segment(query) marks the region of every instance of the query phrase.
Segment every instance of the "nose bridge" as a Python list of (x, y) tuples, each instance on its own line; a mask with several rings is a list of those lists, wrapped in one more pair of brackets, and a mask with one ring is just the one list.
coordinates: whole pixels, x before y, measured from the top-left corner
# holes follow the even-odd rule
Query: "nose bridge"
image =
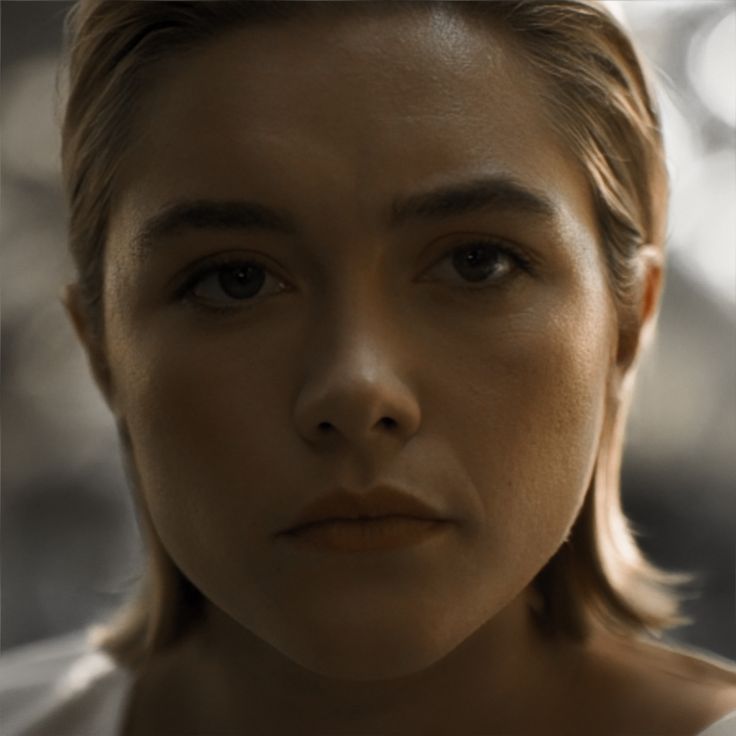
[(407, 375), (411, 356), (393, 305), (379, 279), (366, 278), (348, 280), (324, 298), (314, 322), (315, 327), (308, 343), (306, 365), (295, 406), (295, 420), (300, 433), (309, 441), (335, 441), (337, 437), (351, 444), (375, 443), (386, 436), (407, 438), (416, 431), (419, 421), (419, 408)]
[[(343, 238), (337, 232), (334, 241), (327, 246), (331, 255), (331, 267), (325, 278), (318, 302), (313, 335), (315, 368), (322, 371), (342, 365), (342, 371), (355, 371), (366, 377), (372, 372), (378, 373), (381, 368), (388, 368), (385, 359), (397, 357), (387, 355), (400, 327), (395, 320), (399, 305), (394, 286), (385, 272), (386, 258), (386, 244), (380, 234), (374, 235), (367, 230), (358, 237), (346, 231)], [(381, 364), (380, 354), (385, 358)]]
[(368, 285), (365, 279), (361, 285), (345, 283), (322, 303), (312, 338), (308, 368), (310, 382), (322, 387), (321, 391), (365, 393), (400, 380), (403, 361), (399, 338), (400, 325), (396, 322), (391, 303), (383, 287), (376, 284)]

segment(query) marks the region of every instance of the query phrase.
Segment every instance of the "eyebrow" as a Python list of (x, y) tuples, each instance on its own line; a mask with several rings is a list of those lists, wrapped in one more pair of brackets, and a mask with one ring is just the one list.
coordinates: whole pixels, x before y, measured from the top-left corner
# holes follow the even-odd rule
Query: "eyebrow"
[(425, 193), (414, 194), (393, 203), (391, 221), (393, 226), (397, 226), (414, 219), (439, 219), (484, 211), (491, 212), (511, 211), (552, 219), (557, 213), (557, 208), (548, 196), (531, 188), (508, 176), (487, 176), (466, 182), (440, 187)]
[[(481, 212), (516, 212), (551, 220), (557, 213), (557, 208), (550, 198), (543, 193), (527, 186), (508, 176), (487, 176), (418, 193), (393, 201), (390, 211), (389, 225), (398, 227), (414, 220), (436, 220)], [(156, 242), (188, 230), (264, 230), (289, 235), (297, 234), (299, 229), (295, 218), (287, 211), (269, 207), (255, 201), (193, 199), (172, 202), (146, 221), (135, 236), (135, 243), (144, 251)]]

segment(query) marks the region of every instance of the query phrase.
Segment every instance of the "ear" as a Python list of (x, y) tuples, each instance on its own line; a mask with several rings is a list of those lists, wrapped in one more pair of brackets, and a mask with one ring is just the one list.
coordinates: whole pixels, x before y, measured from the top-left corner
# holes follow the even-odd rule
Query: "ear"
[(91, 325), (88, 313), (84, 308), (80, 289), (78, 284), (70, 284), (63, 288), (60, 296), (60, 300), (72, 324), (76, 334), (85, 352), (95, 382), (109, 408), (116, 415), (115, 399), (106, 346), (104, 342), (104, 336), (96, 334)]
[(661, 248), (653, 245), (644, 245), (638, 251), (636, 268), (634, 292), (631, 302), (620, 316), (618, 348), (616, 362), (621, 384), (628, 382), (629, 376), (633, 374), (639, 357), (644, 347), (649, 344), (654, 334), (664, 279), (663, 268), (663, 256)]

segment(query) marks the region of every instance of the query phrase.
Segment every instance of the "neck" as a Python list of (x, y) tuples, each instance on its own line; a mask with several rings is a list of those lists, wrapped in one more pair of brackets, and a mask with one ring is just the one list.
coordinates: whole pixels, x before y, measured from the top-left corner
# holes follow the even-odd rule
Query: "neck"
[(421, 733), (478, 729), (497, 732), (517, 731), (537, 722), (548, 725), (557, 716), (577, 660), (577, 649), (568, 643), (546, 639), (538, 632), (529, 615), (527, 591), (448, 654), (425, 670), (389, 680), (349, 681), (330, 678), (304, 669), (208, 602), (201, 622), (182, 642), (160, 658), (145, 687), (161, 716), (162, 704), (155, 696), (156, 683), (172, 695), (171, 708), (180, 720), (172, 731), (182, 728), (247, 732), (260, 728), (278, 732), (332, 729), (348, 732), (367, 731)]

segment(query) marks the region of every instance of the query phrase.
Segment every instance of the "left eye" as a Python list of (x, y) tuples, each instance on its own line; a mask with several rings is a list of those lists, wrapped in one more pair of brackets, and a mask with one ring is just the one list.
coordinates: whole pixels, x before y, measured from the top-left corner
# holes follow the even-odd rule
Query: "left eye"
[(526, 266), (524, 259), (509, 248), (493, 242), (480, 241), (466, 244), (460, 247), (452, 249), (442, 260), (441, 264), (448, 263), (451, 269), (467, 283), (494, 283), (502, 281), (511, 276), (517, 268)]

